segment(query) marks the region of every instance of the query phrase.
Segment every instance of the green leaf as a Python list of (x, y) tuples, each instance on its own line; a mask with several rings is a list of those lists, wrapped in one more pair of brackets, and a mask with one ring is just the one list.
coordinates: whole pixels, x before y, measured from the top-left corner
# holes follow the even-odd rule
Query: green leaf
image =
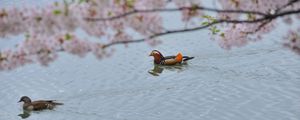
[(256, 18), (256, 16), (252, 14), (247, 14), (247, 19), (250, 20), (255, 20)]
[(209, 22), (202, 22), (202, 25), (205, 26), (209, 24)]
[(27, 39), (31, 36), (28, 34), (29, 33), (25, 34), (25, 38)]
[(69, 12), (69, 8), (68, 10), (69, 6), (69, 3), (65, 0), (64, 1), (64, 15), (67, 16)]
[(8, 59), (4, 56), (3, 55), (0, 50), (0, 62), (6, 60)]
[(42, 19), (42, 17), (39, 17), (39, 16), (34, 19), (38, 22), (40, 22)]
[(213, 26), (209, 29), (213, 31), (216, 29), (216, 26)]
[(59, 6), (59, 2), (54, 2), (54, 4), (55, 6)]
[(88, 1), (86, 0), (79, 0), (78, 4), (79, 3), (80, 4)]
[(72, 38), (72, 36), (68, 33), (66, 34), (65, 35), (65, 40), (71, 40)]
[(202, 17), (207, 19), (209, 22), (210, 23), (218, 22), (217, 21), (217, 19), (211, 16), (207, 15), (203, 15)]
[(108, 16), (112, 16), (113, 14), (110, 10), (108, 13)]
[(115, 3), (118, 5), (120, 5), (121, 1), (119, 0), (115, 0)]
[(210, 28), (211, 31), (214, 36), (216, 34), (221, 31), (219, 29), (218, 30), (216, 26), (214, 26)]
[(211, 17), (209, 20), (212, 22), (216, 22), (217, 20), (215, 18)]
[(135, 3), (135, 0), (126, 0), (126, 4), (129, 8), (133, 8)]
[(204, 15), (201, 17), (208, 19), (210, 19), (212, 17), (208, 15)]
[(197, 8), (200, 7), (196, 4), (192, 4), (191, 10), (197, 10)]
[(220, 35), (223, 39), (225, 37), (225, 33), (221, 33)]
[(60, 10), (53, 10), (53, 14), (55, 15), (59, 15), (63, 12)]

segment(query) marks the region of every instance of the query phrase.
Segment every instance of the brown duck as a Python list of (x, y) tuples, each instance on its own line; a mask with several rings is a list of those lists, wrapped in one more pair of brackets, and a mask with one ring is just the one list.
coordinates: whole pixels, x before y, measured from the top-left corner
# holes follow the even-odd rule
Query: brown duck
[(63, 105), (63, 103), (53, 102), (56, 100), (45, 100), (31, 101), (31, 99), (29, 97), (25, 96), (24, 96), (20, 98), (19, 102), (24, 102), (23, 107), (24, 110), (28, 110), (32, 111), (31, 110), (35, 111), (40, 110), (48, 109), (52, 110), (56, 105)]
[(150, 54), (149, 56), (153, 56), (154, 58), (154, 62), (155, 64), (166, 65), (173, 65), (180, 64), (184, 61), (187, 61), (194, 58), (195, 57), (183, 56), (181, 55), (183, 54), (179, 53), (175, 56), (164, 56), (157, 50), (153, 50)]

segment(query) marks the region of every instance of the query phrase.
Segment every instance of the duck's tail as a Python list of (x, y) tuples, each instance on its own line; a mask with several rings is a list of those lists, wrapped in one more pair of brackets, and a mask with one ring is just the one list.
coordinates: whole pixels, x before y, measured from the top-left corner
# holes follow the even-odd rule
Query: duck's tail
[(183, 61), (187, 61), (193, 59), (195, 57), (183, 56)]
[(63, 103), (57, 102), (55, 101), (57, 100), (47, 100), (49, 101), (45, 101), (51, 103), (55, 105), (65, 105)]
[(63, 103), (55, 102), (53, 103), (56, 105), (65, 105)]

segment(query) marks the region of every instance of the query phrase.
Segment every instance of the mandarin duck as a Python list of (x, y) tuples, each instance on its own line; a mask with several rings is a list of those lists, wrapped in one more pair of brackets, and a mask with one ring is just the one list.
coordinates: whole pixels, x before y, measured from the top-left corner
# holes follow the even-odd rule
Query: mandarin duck
[(24, 102), (23, 106), (23, 110), (27, 110), (32, 111), (32, 110), (34, 111), (48, 109), (52, 110), (56, 105), (63, 105), (63, 103), (53, 102), (56, 100), (43, 100), (31, 101), (31, 99), (27, 96), (22, 96), (19, 101), (20, 102)]
[(154, 62), (155, 64), (166, 65), (173, 65), (180, 64), (184, 61), (187, 61), (194, 58), (195, 57), (183, 56), (181, 55), (183, 54), (179, 53), (175, 56), (164, 56), (157, 50), (153, 50), (150, 54), (149, 56), (153, 56), (154, 58)]

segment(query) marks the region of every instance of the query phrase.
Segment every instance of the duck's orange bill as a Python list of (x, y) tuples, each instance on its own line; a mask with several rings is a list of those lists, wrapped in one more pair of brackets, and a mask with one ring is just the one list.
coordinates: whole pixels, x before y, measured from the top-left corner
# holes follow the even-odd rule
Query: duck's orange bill
[(183, 58), (182, 54), (180, 53), (178, 53), (175, 59), (176, 59), (177, 62), (181, 62)]

